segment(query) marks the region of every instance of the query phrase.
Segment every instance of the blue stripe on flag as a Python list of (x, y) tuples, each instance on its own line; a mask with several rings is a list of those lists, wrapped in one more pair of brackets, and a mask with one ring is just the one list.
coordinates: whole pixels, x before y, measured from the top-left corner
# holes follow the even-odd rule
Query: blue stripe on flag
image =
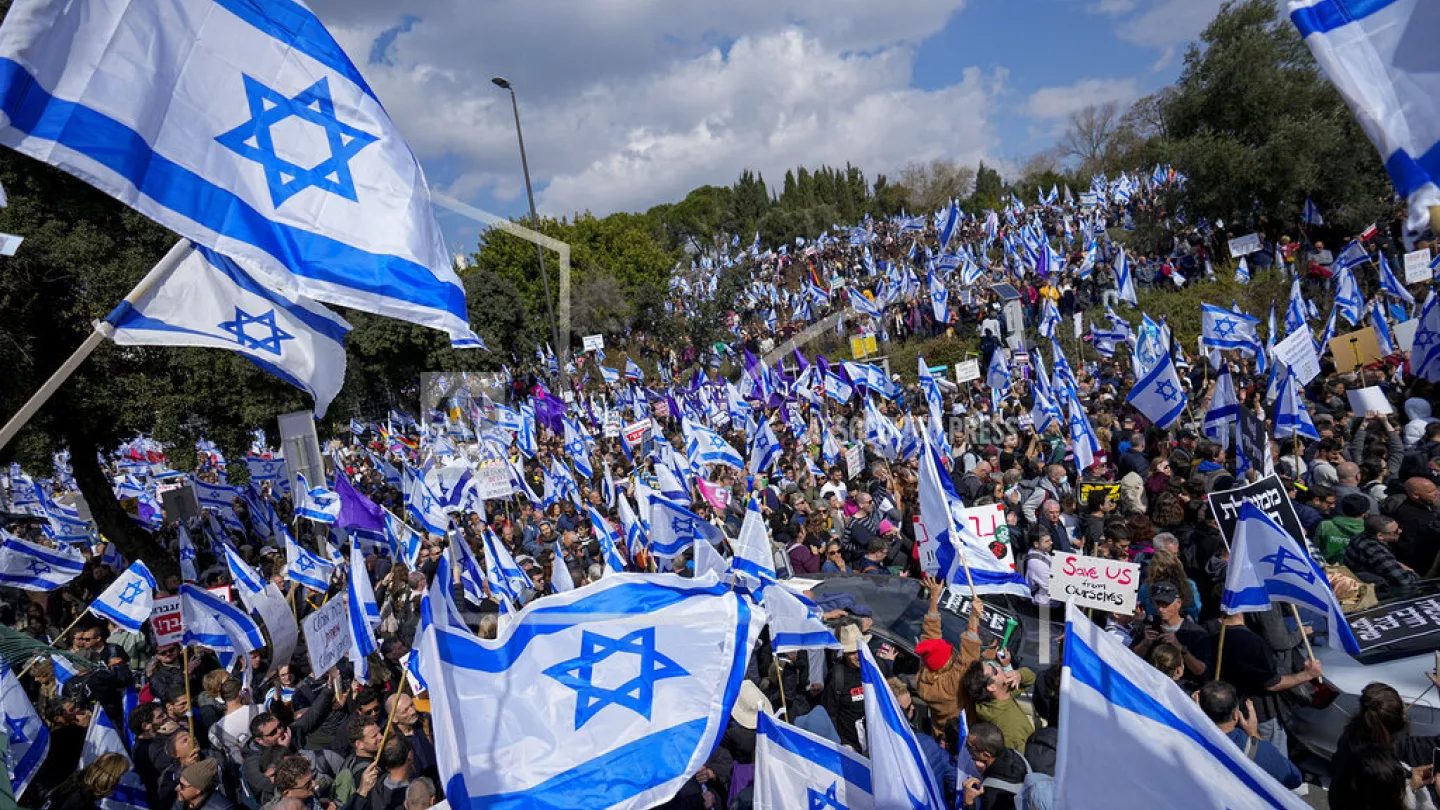
[(1417, 159), (1412, 157), (1403, 149), (1399, 149), (1386, 160), (1386, 169), (1400, 197), (1408, 197), (1425, 184), (1440, 182), (1440, 144), (1436, 144)]
[(1395, 3), (1398, 0), (1321, 0), (1313, 5), (1292, 11), (1290, 17), (1304, 39), (1313, 34), (1323, 34), (1362, 19), (1382, 10)]
[(772, 631), (772, 646), (777, 648), (826, 647), (836, 647), (838, 642), (834, 634), (828, 631), (821, 631), (801, 633), (794, 633), (782, 632), (776, 633)]
[(343, 50), (312, 12), (291, 0), (214, 0), (215, 4), (225, 9), (262, 32), (276, 39), (345, 77), (378, 103), (378, 99)]
[(865, 764), (819, 744), (770, 719), (767, 715), (762, 715), (761, 726), (765, 728), (765, 736), (779, 747), (799, 757), (825, 769), (868, 793), (872, 792), (870, 769)]
[(1236, 757), (1243, 754), (1237, 749), (1223, 751), (1214, 746), (1206, 737), (1172, 712), (1152, 696), (1134, 684), (1117, 669), (1109, 665), (1075, 633), (1067, 633), (1067, 639), (1064, 664), (1072, 679), (1093, 689), (1114, 706), (1127, 710), (1189, 738), (1208, 753), (1258, 796), (1274, 807), (1285, 808), (1287, 804), (1275, 795), (1271, 787), (1279, 787), (1278, 782), (1263, 783), (1253, 778), (1250, 773), (1238, 765)]
[(82, 155), (117, 174), (154, 202), (224, 237), (249, 244), (273, 256), (294, 275), (369, 295), (403, 302), (445, 313), (464, 313), (464, 296), (461, 287), (439, 281), (428, 268), (397, 256), (371, 253), (332, 238), (271, 220), (240, 197), (159, 154), (133, 129), (89, 107), (52, 96), (15, 60), (0, 58), (0, 87), (5, 91), (0, 110), (10, 117), (10, 125), (26, 135), (55, 142)]
[(349, 330), (334, 319), (325, 317), (317, 311), (297, 304), (260, 285), (231, 259), (199, 245), (194, 245), (197, 254), (244, 291), (265, 299), (303, 323), (312, 330), (337, 343), (343, 343)]

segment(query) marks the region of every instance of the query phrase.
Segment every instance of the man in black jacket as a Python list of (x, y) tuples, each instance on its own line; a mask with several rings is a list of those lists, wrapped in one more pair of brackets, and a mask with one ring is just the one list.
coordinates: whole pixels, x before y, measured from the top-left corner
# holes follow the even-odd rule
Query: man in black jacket
[(1016, 810), (1018, 796), (1031, 769), (1024, 756), (1017, 751), (1006, 747), (1003, 732), (993, 723), (983, 722), (970, 726), (965, 744), (983, 778), (981, 785), (983, 790), (981, 804), (985, 810)]

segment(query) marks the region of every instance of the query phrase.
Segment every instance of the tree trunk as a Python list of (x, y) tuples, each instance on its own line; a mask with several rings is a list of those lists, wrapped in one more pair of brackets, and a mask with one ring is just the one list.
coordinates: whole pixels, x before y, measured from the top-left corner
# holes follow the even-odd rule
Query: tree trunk
[(75, 480), (89, 507), (92, 516), (102, 536), (114, 544), (127, 560), (143, 560), (149, 565), (163, 561), (163, 550), (153, 536), (136, 524), (116, 499), (109, 478), (99, 463), (95, 443), (74, 435), (67, 435), (71, 452), (71, 466)]

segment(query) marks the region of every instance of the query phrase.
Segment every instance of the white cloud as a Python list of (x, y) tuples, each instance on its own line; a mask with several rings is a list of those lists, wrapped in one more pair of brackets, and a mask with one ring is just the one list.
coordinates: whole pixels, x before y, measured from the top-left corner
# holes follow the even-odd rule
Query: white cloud
[(1153, 67), (1157, 72), (1169, 66), (1182, 45), (1194, 39), (1216, 15), (1223, 0), (1145, 0), (1142, 9), (1119, 22), (1116, 29), (1117, 36), (1124, 41), (1154, 49), (1162, 54)]
[[(744, 0), (722, 4), (683, 0), (608, 0), (604, 4), (506, 0), (408, 0), (402, 10), (391, 0), (313, 0), (312, 5), (363, 70), (412, 146), (452, 194), (466, 198), (485, 191), (503, 200), (523, 196), (508, 97), (488, 82), (497, 73), (515, 81), (539, 206), (550, 212), (634, 210), (677, 199), (697, 184), (729, 184), (743, 168), (760, 169), (772, 183), (790, 166), (851, 162), (870, 173), (892, 171), (905, 163), (939, 156), (975, 163), (995, 147), (990, 105), (1005, 76), (966, 69), (954, 85), (929, 92), (909, 88), (917, 44), (940, 30), (965, 0), (896, 0), (882, 5), (860, 0)], [(363, 65), (378, 37), (410, 14), (420, 20), (390, 40), (384, 64)]]
[(1031, 118), (1044, 121), (1064, 120), (1072, 113), (1089, 106), (1114, 101), (1124, 105), (1138, 97), (1137, 84), (1135, 78), (1113, 79), (1090, 78), (1080, 80), (1069, 86), (1043, 88), (1031, 94), (1025, 105), (1026, 114)]
[(1137, 0), (1098, 0), (1088, 6), (1086, 9), (1092, 13), (1113, 15), (1126, 13), (1133, 10), (1137, 4)]

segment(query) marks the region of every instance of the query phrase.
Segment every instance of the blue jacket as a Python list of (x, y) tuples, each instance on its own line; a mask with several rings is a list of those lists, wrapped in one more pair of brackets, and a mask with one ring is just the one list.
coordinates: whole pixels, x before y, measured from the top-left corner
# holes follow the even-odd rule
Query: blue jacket
[(955, 803), (956, 777), (955, 757), (945, 750), (932, 735), (917, 732), (915, 735), (925, 761), (946, 797), (947, 807), (953, 807)]
[[(1252, 758), (1254, 762), (1288, 789), (1294, 790), (1302, 784), (1303, 778), (1298, 768), (1271, 743), (1265, 740), (1258, 739), (1254, 741), (1256, 746)], [(1248, 743), (1248, 734), (1242, 729), (1237, 727), (1228, 732), (1227, 736), (1243, 753)]]

